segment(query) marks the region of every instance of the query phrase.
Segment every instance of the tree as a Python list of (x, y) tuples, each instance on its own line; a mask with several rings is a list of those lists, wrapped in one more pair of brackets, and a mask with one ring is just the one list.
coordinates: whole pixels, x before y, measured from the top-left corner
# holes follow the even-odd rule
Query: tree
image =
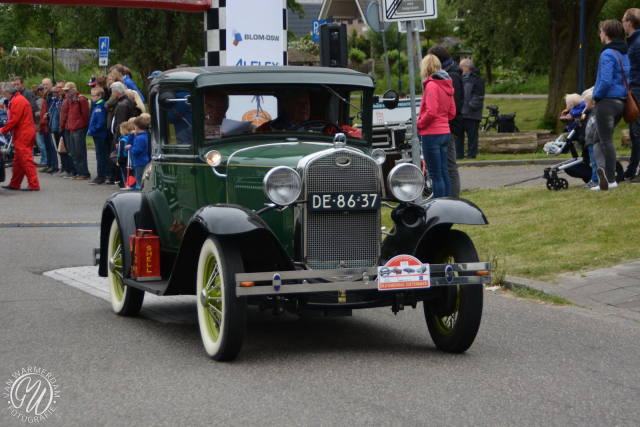
[[(542, 64), (549, 63), (549, 93), (546, 110), (548, 116), (557, 117), (565, 106), (563, 98), (568, 93), (574, 93), (578, 90), (580, 25), (580, 0), (548, 0), (544, 2), (524, 2), (520, 0), (495, 0), (489, 3), (482, 0), (453, 0), (454, 4), (465, 10), (471, 10), (464, 17), (463, 31), (469, 38), (469, 44), (476, 48), (479, 55), (485, 57), (480, 61), (491, 62), (497, 61), (508, 62), (509, 58), (522, 57), (525, 61), (525, 66), (533, 70), (543, 70)], [(596, 64), (599, 52), (594, 48), (594, 38), (600, 13), (607, 0), (585, 0), (585, 64)], [(595, 76), (592, 66), (586, 65), (585, 81), (587, 87), (593, 83)]]
[(371, 42), (366, 38), (364, 34), (359, 34), (355, 28), (353, 28), (347, 38), (347, 45), (348, 49), (357, 49), (361, 51), (366, 55), (365, 59), (371, 57)]
[[(59, 28), (55, 38), (55, 48), (95, 48), (100, 36), (111, 36), (111, 49), (117, 52), (116, 59), (125, 61), (145, 79), (153, 71), (170, 69), (182, 63), (198, 64), (205, 51), (203, 13), (191, 13), (152, 9), (138, 9), (95, 7), (80, 7), (29, 5), (4, 5), (0, 11), (6, 13), (6, 17), (0, 16), (0, 27), (0, 35), (8, 34), (15, 36), (8, 42), (35, 47), (49, 47), (50, 37), (44, 30), (45, 25)], [(287, 6), (301, 17), (305, 15), (304, 8), (295, 0), (287, 0)]]

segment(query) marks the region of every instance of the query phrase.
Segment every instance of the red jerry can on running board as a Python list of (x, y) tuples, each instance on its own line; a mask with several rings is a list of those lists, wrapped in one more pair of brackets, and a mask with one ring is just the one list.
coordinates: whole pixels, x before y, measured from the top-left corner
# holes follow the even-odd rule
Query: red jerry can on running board
[(150, 281), (161, 280), (160, 259), (160, 242), (158, 236), (154, 236), (151, 230), (136, 229), (136, 234), (130, 236), (130, 241), (131, 255), (133, 259), (131, 266), (131, 277), (137, 281)]

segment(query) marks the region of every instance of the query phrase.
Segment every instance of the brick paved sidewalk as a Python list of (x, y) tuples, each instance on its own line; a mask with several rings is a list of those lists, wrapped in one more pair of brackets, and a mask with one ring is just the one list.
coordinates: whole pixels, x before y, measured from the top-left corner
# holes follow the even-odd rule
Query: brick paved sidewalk
[(510, 276), (506, 276), (506, 282), (516, 286), (525, 286), (561, 296), (577, 304), (592, 309), (596, 312), (604, 314), (613, 314), (638, 321), (640, 321), (640, 260), (630, 263), (608, 268), (575, 275), (565, 276), (553, 284)]

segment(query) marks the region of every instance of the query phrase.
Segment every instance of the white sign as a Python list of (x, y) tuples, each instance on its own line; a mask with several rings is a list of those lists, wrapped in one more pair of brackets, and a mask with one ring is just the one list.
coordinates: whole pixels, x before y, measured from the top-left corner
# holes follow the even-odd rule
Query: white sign
[(285, 47), (287, 42), (284, 30), (283, 15), (283, 5), (282, 0), (261, 0), (257, 9), (255, 0), (233, 0), (226, 3), (226, 64), (220, 65), (237, 66), (256, 66), (283, 65)]
[(380, 291), (405, 289), (426, 288), (430, 288), (430, 268), (429, 264), (424, 264), (416, 258), (410, 255), (398, 255), (390, 260), (382, 267), (378, 267), (378, 288)]
[(382, 9), (380, 17), (380, 21), (387, 22), (406, 21), (422, 19), (437, 19), (437, 5), (436, 0), (382, 0), (381, 5)]
[[(392, 110), (386, 108), (383, 103), (377, 103), (373, 105), (373, 124), (396, 123), (404, 123), (411, 119), (411, 115), (410, 100), (408, 99), (401, 100), (396, 108)], [(419, 113), (421, 98), (416, 98), (416, 117)]]

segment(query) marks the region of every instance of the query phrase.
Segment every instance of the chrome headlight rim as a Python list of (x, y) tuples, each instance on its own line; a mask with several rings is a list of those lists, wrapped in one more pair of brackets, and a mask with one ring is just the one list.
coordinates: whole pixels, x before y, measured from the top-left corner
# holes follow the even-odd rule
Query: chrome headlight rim
[(221, 153), (216, 150), (211, 150), (206, 153), (205, 158), (206, 161), (208, 165), (212, 167), (216, 167), (220, 165), (222, 161), (222, 157)]
[[(424, 176), (421, 169), (414, 165), (410, 163), (403, 163), (394, 167), (389, 173), (387, 179), (387, 187), (391, 193), (393, 197), (402, 202), (411, 202), (417, 199), (422, 195), (424, 188)], [(419, 189), (413, 197), (400, 197), (399, 193), (396, 189), (392, 184), (393, 179), (398, 175), (398, 173), (408, 168), (412, 168), (415, 169), (416, 177), (419, 177)], [(415, 181), (418, 183), (418, 180)]]
[[(299, 197), (302, 190), (302, 181), (300, 177), (296, 171), (292, 168), (287, 166), (277, 166), (268, 171), (263, 180), (263, 191), (268, 200), (278, 206), (288, 206), (292, 204), (297, 201)], [(268, 187), (269, 181), (274, 175), (281, 171), (288, 171), (294, 179), (297, 184), (297, 190), (294, 197), (286, 203), (274, 200), (269, 193)]]

